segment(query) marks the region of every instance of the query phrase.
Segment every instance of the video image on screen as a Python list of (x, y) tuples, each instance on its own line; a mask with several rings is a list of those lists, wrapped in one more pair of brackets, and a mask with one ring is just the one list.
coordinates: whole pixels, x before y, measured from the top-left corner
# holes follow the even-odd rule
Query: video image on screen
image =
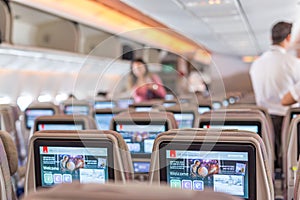
[(198, 109), (198, 113), (201, 114), (202, 114), (211, 110), (211, 108), (207, 106), (199, 106)]
[(128, 124), (116, 124), (115, 126), (115, 130), (121, 134), (126, 142), (131, 153), (136, 154), (148, 154), (152, 153), (153, 144), (156, 137), (159, 133), (166, 131), (166, 126), (165, 124), (157, 125), (152, 124), (150, 125)]
[(178, 128), (191, 128), (193, 127), (194, 119), (194, 114), (192, 113), (173, 113), (174, 115), (174, 117), (177, 123)]
[(128, 108), (129, 106), (130, 105), (134, 103), (134, 100), (132, 99), (119, 99), (118, 102), (118, 107), (124, 109)]
[(107, 148), (95, 148), (73, 147), (62, 147), (44, 146), (40, 146), (39, 150), (41, 185), (43, 187), (50, 187), (57, 184), (66, 183), (71, 183), (75, 180), (79, 180), (81, 184), (82, 183), (105, 183), (108, 179), (108, 175), (107, 156), (108, 158)]
[(26, 127), (29, 129), (31, 129), (34, 124), (34, 122), (37, 117), (44, 116), (50, 116), (54, 115), (54, 110), (50, 109), (27, 109), (25, 112), (26, 123)]
[(67, 115), (89, 115), (89, 107), (87, 106), (81, 105), (83, 106), (79, 105), (67, 105), (66, 107), (65, 105), (64, 112)]
[(37, 126), (37, 131), (48, 130), (83, 130), (84, 128), (82, 123), (65, 124), (59, 123), (55, 124), (57, 123), (38, 123)]
[(248, 198), (248, 153), (244, 152), (203, 151), (191, 151), (171, 150), (167, 150), (167, 183), (173, 188), (179, 188), (191, 190), (197, 190), (201, 191), (209, 188), (216, 192), (222, 192), (246, 198)]
[(115, 114), (109, 113), (96, 113), (95, 116), (95, 118), (97, 125), (98, 130), (109, 130), (110, 128), (110, 123), (112, 119)]
[(96, 101), (94, 104), (94, 108), (97, 109), (103, 109), (110, 108), (114, 108), (116, 107), (116, 103), (115, 102), (107, 101)]
[(138, 112), (150, 112), (152, 110), (152, 106), (137, 106), (136, 108), (135, 106), (135, 111)]
[(133, 162), (134, 172), (137, 173), (148, 173), (150, 169), (150, 162)]
[(249, 125), (203, 125), (203, 128), (208, 128), (223, 129), (236, 129), (240, 130), (249, 131), (253, 132), (258, 133), (258, 126), (254, 125), (253, 126)]

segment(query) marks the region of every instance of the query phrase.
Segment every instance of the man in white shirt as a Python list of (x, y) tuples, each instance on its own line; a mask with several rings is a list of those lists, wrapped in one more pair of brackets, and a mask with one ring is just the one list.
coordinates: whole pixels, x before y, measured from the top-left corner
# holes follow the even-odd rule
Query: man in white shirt
[(292, 24), (284, 22), (279, 22), (272, 27), (272, 42), (273, 44), (270, 49), (258, 58), (252, 65), (250, 70), (250, 74), (255, 95), (257, 105), (267, 108), (272, 118), (275, 134), (275, 152), (277, 156), (277, 160), (274, 167), (281, 168), (281, 129), (283, 117), (286, 114), (288, 107), (281, 105), (281, 99), (296, 82), (300, 81), (300, 61), (291, 55), (287, 54), (286, 50), (289, 45), (291, 37), (291, 32)]
[(289, 92), (284, 95), (281, 101), (282, 105), (287, 106), (294, 104), (298, 102), (300, 102), (300, 82), (297, 83), (297, 84), (290, 88)]

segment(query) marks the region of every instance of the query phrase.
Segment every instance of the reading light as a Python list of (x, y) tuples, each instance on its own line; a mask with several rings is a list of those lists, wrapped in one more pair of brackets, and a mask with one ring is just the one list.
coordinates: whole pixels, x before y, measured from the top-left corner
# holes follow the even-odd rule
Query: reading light
[(257, 56), (243, 56), (242, 61), (243, 59), (243, 62), (247, 63), (251, 63), (255, 61), (257, 58)]

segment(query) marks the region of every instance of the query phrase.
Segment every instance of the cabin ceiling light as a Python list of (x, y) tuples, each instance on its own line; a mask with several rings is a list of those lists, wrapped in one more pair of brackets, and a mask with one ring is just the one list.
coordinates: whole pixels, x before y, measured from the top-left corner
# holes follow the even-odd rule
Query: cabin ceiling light
[(166, 27), (156, 26), (153, 23), (153, 19), (144, 16), (141, 21), (137, 18), (133, 18), (130, 14), (126, 12), (126, 9), (132, 9), (124, 3), (124, 9), (120, 8), (114, 8), (107, 6), (107, 4), (120, 6), (120, 1), (89, 0), (13, 0), (16, 2), (23, 4), (53, 13), (59, 16), (63, 17), (104, 30), (126, 37), (129, 39), (162, 49), (177, 53), (182, 55), (188, 52), (196, 52), (203, 51), (198, 57), (202, 57), (201, 61), (205, 63), (210, 63), (210, 53), (200, 45), (185, 37), (171, 30)]
[(21, 110), (22, 111), (23, 111), (28, 107), (31, 102), (32, 104), (33, 98), (33, 97), (29, 95), (23, 95), (19, 97), (18, 96), (17, 103), (17, 104)]
[(7, 96), (1, 96), (0, 99), (0, 104), (10, 104), (11, 102), (11, 98)]

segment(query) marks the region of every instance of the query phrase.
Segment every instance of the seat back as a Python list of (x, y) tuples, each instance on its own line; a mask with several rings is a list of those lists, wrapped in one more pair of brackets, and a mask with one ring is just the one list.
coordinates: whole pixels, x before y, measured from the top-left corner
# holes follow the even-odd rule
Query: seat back
[(275, 157), (274, 142), (274, 133), (270, 131), (273, 130), (267, 120), (265, 116), (262, 112), (258, 110), (246, 109), (219, 109), (221, 110), (205, 113), (200, 116), (200, 124), (210, 123), (211, 124), (223, 125), (230, 124), (235, 126), (239, 124), (243, 125), (256, 125), (259, 130), (260, 128), (260, 134), (266, 147), (269, 163), (270, 164), (269, 168), (273, 176), (274, 172), (274, 165), (273, 161)]
[(148, 172), (150, 165), (150, 158), (152, 150), (153, 143), (156, 136), (159, 133), (170, 129), (177, 128), (176, 121), (172, 113), (164, 112), (124, 112), (115, 116), (111, 121), (111, 130), (114, 130), (120, 133), (120, 136), (123, 136), (129, 147), (129, 149), (132, 153), (132, 157), (136, 178), (142, 180), (148, 179)]
[(0, 185), (1, 199), (15, 199), (15, 192), (12, 185), (11, 176), (15, 174), (18, 168), (18, 156), (16, 147), (12, 138), (10, 134), (4, 131), (0, 131)]
[(1, 130), (8, 132), (11, 136), (13, 140), (17, 147), (20, 160), (24, 159), (26, 155), (26, 148), (24, 136), (17, 125), (20, 124), (19, 118), (19, 114), (17, 108), (17, 107), (10, 105), (6, 105), (2, 104), (4, 105), (0, 105), (0, 124)]
[(287, 153), (283, 156), (284, 164), (285, 164), (284, 169), (285, 169), (284, 174), (286, 178), (284, 181), (284, 187), (288, 199), (292, 199), (294, 195), (295, 182), (296, 178), (297, 164), (299, 159), (300, 145), (299, 141), (300, 137), (300, 116), (295, 117), (297, 118), (292, 119), (289, 129), (289, 130), (286, 135), (287, 139), (287, 147), (285, 151)]
[(24, 135), (25, 144), (28, 145), (30, 137), (30, 135), (32, 135), (31, 129), (34, 124), (34, 120), (39, 116), (50, 115), (54, 115), (59, 113), (59, 110), (57, 106), (52, 103), (44, 102), (33, 102), (25, 109), (23, 117), (21, 117), (21, 126), (23, 131), (22, 131)]
[(112, 109), (108, 108), (106, 109), (96, 109), (94, 112), (94, 118), (97, 125), (98, 130), (109, 130), (110, 128), (110, 123), (113, 117), (121, 112), (125, 111), (124, 109), (116, 108)]
[[(86, 131), (41, 131), (34, 134), (30, 141), (25, 184), (25, 195), (27, 195), (30, 191), (35, 192), (38, 185), (45, 183), (51, 184), (55, 183), (55, 174), (64, 174), (66, 171), (71, 170), (73, 175), (74, 174), (78, 176), (76, 157), (80, 156), (79, 160), (86, 159), (86, 163), (81, 161), (81, 167), (79, 167), (80, 179), (81, 182), (104, 182), (104, 176), (109, 178), (114, 177), (113, 182), (120, 182), (124, 183), (132, 178), (133, 172), (131, 157), (126, 144), (122, 137), (117, 133), (113, 131), (84, 130)], [(48, 170), (47, 168), (48, 173), (53, 174), (53, 177), (42, 173), (45, 166), (39, 168), (37, 167), (44, 164), (38, 161), (42, 153), (46, 155), (51, 152), (53, 157), (56, 160), (58, 155), (61, 160), (58, 163), (54, 164)], [(93, 171), (84, 168), (85, 165), (90, 165), (93, 169)], [(82, 177), (92, 177), (92, 179), (82, 179)], [(71, 160), (73, 163), (67, 164), (72, 158), (76, 160)], [(99, 149), (92, 150), (95, 148), (104, 148), (107, 150)], [(42, 183), (42, 177), (44, 174), (44, 182)], [(94, 170), (98, 172), (96, 177)], [(73, 154), (73, 147), (76, 147)], [(70, 181), (71, 177), (66, 180)], [(104, 166), (105, 170), (101, 170)], [(100, 154), (99, 152), (105, 152)], [(100, 177), (97, 175), (101, 174)]]
[[(285, 179), (284, 183), (287, 183), (287, 167), (286, 169), (287, 164), (287, 162), (286, 164), (288, 158), (287, 155), (287, 150), (289, 141), (288, 140), (290, 133), (291, 132), (289, 132), (292, 119), (296, 117), (299, 113), (300, 115), (300, 108), (290, 108), (287, 112), (283, 119), (281, 136), (282, 144), (282, 148), (283, 168), (283, 172)], [(287, 185), (285, 185), (284, 188), (287, 188)]]
[(161, 106), (163, 104), (163, 100), (149, 100), (151, 101), (147, 101), (138, 103), (134, 103), (130, 105), (129, 104), (129, 109), (133, 110), (131, 111), (144, 112), (148, 112), (152, 110), (154, 108), (158, 106)]
[(105, 99), (101, 99), (103, 100), (95, 100), (94, 103), (94, 109), (112, 109), (116, 107), (117, 107), (117, 102), (111, 100)]
[(293, 194), (294, 200), (298, 200), (300, 197), (300, 169), (299, 171), (300, 167), (300, 163), (298, 160), (297, 166), (297, 170), (296, 168), (294, 172), (295, 174), (295, 185)]
[[(193, 181), (193, 189), (204, 189), (208, 186), (202, 181), (208, 181), (207, 185), (214, 184), (213, 191), (228, 189), (227, 192), (234, 194), (228, 186), (237, 188), (246, 185), (244, 181), (248, 180), (249, 186), (249, 196), (253, 195), (252, 199), (263, 200), (274, 200), (274, 191), (265, 146), (262, 140), (258, 135), (248, 131), (226, 130), (223, 131), (215, 129), (177, 129), (162, 133), (156, 138), (151, 159), (150, 182), (153, 184), (160, 184), (165, 180), (169, 181), (173, 187), (192, 187), (191, 179)], [(231, 173), (236, 174), (244, 173), (244, 178), (240, 177), (242, 184), (234, 179), (239, 177), (232, 176), (227, 173), (222, 173), (223, 170), (230, 172), (231, 167)], [(243, 154), (243, 148), (249, 148), (250, 146), (254, 153)], [(194, 169), (195, 159), (199, 160), (198, 167)], [(171, 181), (174, 176), (181, 177), (172, 183)], [(173, 170), (173, 173), (167, 173), (168, 170)], [(186, 164), (188, 164), (189, 168), (185, 168)], [(247, 159), (242, 159), (243, 156), (247, 157)], [(182, 183), (177, 185), (178, 180)], [(172, 168), (168, 166), (175, 164)], [(213, 180), (208, 177), (213, 176)], [(242, 164), (243, 167), (237, 167)], [(247, 194), (245, 190), (244, 195)]]
[(197, 127), (199, 123), (199, 117), (198, 108), (196, 104), (179, 104), (177, 105), (161, 109), (160, 110), (161, 112), (164, 111), (173, 113), (175, 118), (176, 119), (178, 128), (188, 128)]
[(92, 184), (84, 185), (77, 183), (59, 185), (55, 187), (48, 190), (43, 190), (33, 193), (23, 199), (26, 200), (48, 200), (53, 199), (76, 200), (86, 199), (93, 200), (97, 200), (101, 197), (102, 200), (112, 200), (110, 199), (126, 200), (130, 199), (137, 200), (137, 199), (150, 200), (156, 199), (157, 200), (183, 200), (181, 199), (190, 200), (204, 200), (208, 199), (221, 200), (238, 200), (239, 198), (235, 197), (222, 193), (216, 193), (208, 191), (204, 191), (200, 192), (176, 189), (172, 189), (166, 186), (149, 186), (149, 185), (133, 183), (124, 185), (116, 184), (104, 184), (106, 185)]
[(117, 102), (118, 108), (123, 109), (127, 109), (130, 105), (134, 103), (134, 99), (130, 98), (120, 98), (116, 100)]
[[(93, 118), (89, 116), (77, 115), (76, 116), (70, 115), (55, 115), (51, 116), (42, 116), (37, 118), (34, 123), (33, 129), (33, 133), (37, 131), (46, 130), (86, 130), (97, 129), (97, 126)], [(49, 125), (49, 127), (46, 126)]]
[(92, 111), (91, 106), (88, 101), (83, 100), (69, 99), (65, 101), (61, 104), (61, 110), (64, 114), (69, 115), (88, 115), (92, 116)]

